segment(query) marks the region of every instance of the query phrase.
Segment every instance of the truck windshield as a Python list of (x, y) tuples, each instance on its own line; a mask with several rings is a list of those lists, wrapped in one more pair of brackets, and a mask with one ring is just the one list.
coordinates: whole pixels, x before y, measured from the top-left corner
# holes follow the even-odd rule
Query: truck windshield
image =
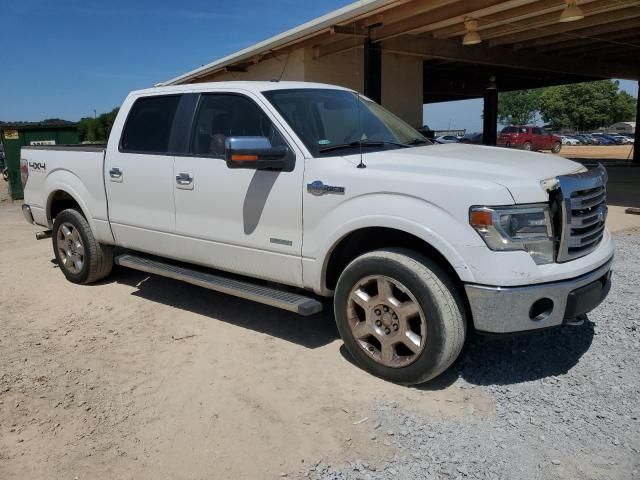
[(314, 157), (354, 154), (362, 150), (367, 152), (410, 147), (431, 144), (428, 140), (412, 127), (376, 103), (351, 91), (328, 89), (285, 89), (262, 92), (284, 118), (304, 143)]

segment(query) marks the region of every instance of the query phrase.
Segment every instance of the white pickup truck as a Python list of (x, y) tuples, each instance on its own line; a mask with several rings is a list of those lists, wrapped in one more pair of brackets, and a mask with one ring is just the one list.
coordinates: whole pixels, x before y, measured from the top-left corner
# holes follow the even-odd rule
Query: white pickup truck
[(46, 228), (37, 238), (52, 237), (55, 256), (64, 275), (73, 283), (91, 283), (106, 277), (115, 263), (308, 315), (321, 311), (320, 296), (333, 296), (335, 318), (345, 345), (357, 363), (375, 375), (403, 384), (423, 383), (444, 371), (458, 357), (469, 329), (491, 333), (519, 332), (578, 322), (604, 299), (610, 287), (613, 242), (606, 226), (606, 171), (601, 167), (590, 170), (558, 156), (463, 144), (434, 144), (380, 106), (350, 90), (329, 85), (294, 82), (228, 82), (154, 88), (130, 93), (119, 112), (107, 146), (23, 147), (21, 168), (25, 193), (24, 214), (28, 221)]

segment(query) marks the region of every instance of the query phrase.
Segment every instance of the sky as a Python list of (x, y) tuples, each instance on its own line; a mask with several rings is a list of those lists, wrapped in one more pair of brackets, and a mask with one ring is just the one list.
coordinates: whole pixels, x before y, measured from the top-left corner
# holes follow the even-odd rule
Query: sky
[[(121, 103), (129, 91), (149, 87), (155, 83), (169, 79), (348, 4), (350, 0), (325, 0), (314, 2), (299, 0), (175, 0), (0, 0), (0, 42), (3, 54), (0, 63), (0, 121), (34, 121), (50, 118), (78, 119), (109, 111)], [(482, 104), (480, 99), (460, 102), (425, 106), (425, 122), (435, 129), (452, 128), (480, 129)], [(637, 88), (635, 82), (623, 82), (622, 86), (635, 96)]]

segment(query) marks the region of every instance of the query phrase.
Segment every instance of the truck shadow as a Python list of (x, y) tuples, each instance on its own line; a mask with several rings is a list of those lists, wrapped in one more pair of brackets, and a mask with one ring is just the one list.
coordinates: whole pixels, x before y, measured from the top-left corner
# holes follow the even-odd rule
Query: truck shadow
[[(470, 334), (463, 351), (457, 361), (443, 374), (432, 381), (415, 387), (426, 391), (446, 389), (461, 379), (472, 385), (507, 385), (537, 380), (566, 373), (578, 363), (593, 341), (594, 333), (594, 323), (588, 320), (582, 326), (563, 326), (523, 335), (493, 336)], [(321, 347), (339, 339), (330, 301), (325, 303), (323, 312), (309, 317), (303, 317), (286, 311), (219, 293), (170, 279), (123, 268), (116, 268), (107, 283), (113, 281), (136, 288), (132, 295), (230, 324), (262, 333), (312, 349)], [(348, 362), (355, 363), (343, 344), (339, 351)]]
[(415, 387), (424, 390), (440, 390), (448, 387), (460, 379), (474, 385), (508, 385), (537, 380), (566, 373), (576, 365), (592, 343), (594, 335), (594, 323), (586, 319), (585, 324), (578, 326), (562, 326), (524, 335), (504, 336), (486, 336), (475, 334), (471, 335), (461, 355), (451, 368), (441, 376), (428, 383)]
[(109, 280), (128, 285), (137, 289), (132, 295), (210, 318), (214, 321), (220, 321), (262, 333), (312, 349), (324, 346), (339, 338), (339, 334), (334, 322), (330, 303), (325, 305), (323, 312), (309, 317), (304, 317), (286, 311), (223, 294), (178, 281), (133, 270), (116, 268)]

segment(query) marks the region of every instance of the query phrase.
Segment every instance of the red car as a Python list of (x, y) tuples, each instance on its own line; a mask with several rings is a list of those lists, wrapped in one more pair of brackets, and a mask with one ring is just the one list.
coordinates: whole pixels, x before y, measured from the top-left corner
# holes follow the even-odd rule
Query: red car
[(497, 144), (500, 146), (518, 148), (529, 151), (536, 150), (550, 150), (554, 153), (559, 153), (562, 146), (561, 139), (559, 136), (547, 133), (539, 127), (531, 126), (509, 126), (503, 128), (499, 136)]

